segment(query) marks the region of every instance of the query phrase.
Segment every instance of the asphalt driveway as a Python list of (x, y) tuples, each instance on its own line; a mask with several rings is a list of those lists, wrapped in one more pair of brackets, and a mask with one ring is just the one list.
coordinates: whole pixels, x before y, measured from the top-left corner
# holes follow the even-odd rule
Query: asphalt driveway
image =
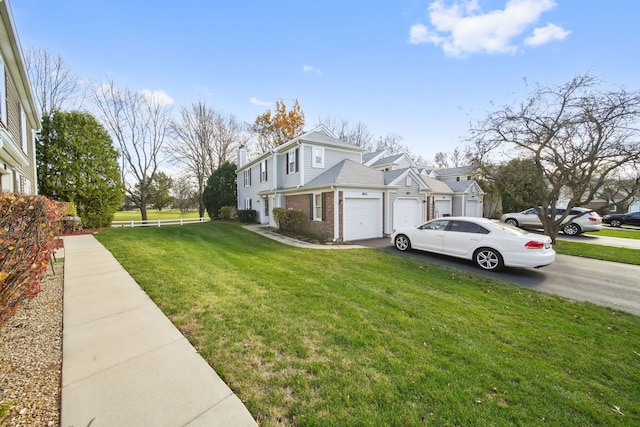
[[(479, 269), (470, 261), (416, 251), (402, 252), (395, 249), (388, 238), (357, 241), (358, 245), (378, 248), (386, 252), (408, 256), (424, 261), (459, 269), (518, 284), (533, 289), (554, 294), (577, 301), (586, 301), (639, 315), (640, 313), (640, 266), (610, 262), (564, 255), (557, 255), (554, 264), (539, 269), (507, 268), (499, 272), (486, 272)], [(578, 236), (575, 240), (590, 243), (604, 244), (607, 239), (616, 239), (609, 242), (612, 247), (624, 244), (637, 245), (640, 257), (640, 240), (622, 239), (582, 236)], [(631, 242), (618, 242), (622, 240)]]

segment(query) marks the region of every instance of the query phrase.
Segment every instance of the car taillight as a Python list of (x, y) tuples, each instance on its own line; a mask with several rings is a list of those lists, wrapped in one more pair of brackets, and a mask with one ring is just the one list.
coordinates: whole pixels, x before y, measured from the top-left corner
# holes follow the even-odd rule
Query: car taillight
[(530, 241), (525, 244), (526, 249), (527, 248), (532, 249), (540, 249), (544, 248), (545, 245), (544, 242), (536, 241)]
[(599, 221), (599, 218), (592, 217), (588, 217), (588, 220), (591, 221), (595, 222)]

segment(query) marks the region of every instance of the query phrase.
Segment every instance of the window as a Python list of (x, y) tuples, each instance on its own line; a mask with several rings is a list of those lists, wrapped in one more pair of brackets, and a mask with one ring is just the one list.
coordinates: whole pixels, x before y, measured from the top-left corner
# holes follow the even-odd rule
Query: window
[(313, 155), (312, 162), (312, 167), (317, 168), (324, 168), (324, 148), (320, 147), (313, 147), (312, 152), (312, 157)]
[(250, 168), (244, 171), (244, 186), (246, 187), (250, 187), (251, 185), (251, 168)]
[(412, 180), (411, 176), (407, 176), (406, 178), (406, 182), (405, 183), (407, 187), (410, 187), (412, 184)]
[(489, 234), (489, 230), (486, 229), (480, 225), (470, 222), (453, 220), (455, 221), (450, 221), (450, 225), (448, 231), (457, 232), (471, 233), (480, 234)]
[(292, 174), (297, 172), (298, 170), (298, 153), (299, 149), (297, 148), (293, 150), (292, 150), (287, 153), (287, 174)]
[(252, 200), (251, 198), (248, 198), (244, 199), (244, 206), (245, 210), (251, 210), (252, 208)]
[(445, 230), (449, 222), (449, 220), (435, 220), (424, 224), (420, 227), (420, 229), (427, 230)]
[(322, 221), (323, 219), (323, 200), (321, 192), (320, 194), (314, 194), (314, 217), (313, 219), (317, 221)]
[(267, 217), (269, 216), (269, 201), (268, 197), (266, 197), (263, 199), (264, 203), (264, 216)]
[(268, 178), (267, 169), (267, 160), (263, 160), (260, 164), (260, 182), (267, 182)]

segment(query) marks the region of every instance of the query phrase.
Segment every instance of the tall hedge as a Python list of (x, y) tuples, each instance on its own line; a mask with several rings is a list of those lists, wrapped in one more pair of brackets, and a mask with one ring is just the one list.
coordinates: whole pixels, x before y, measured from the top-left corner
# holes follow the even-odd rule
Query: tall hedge
[(46, 271), (52, 254), (57, 248), (57, 242), (55, 238), (59, 228), (60, 215), (56, 204), (43, 196), (27, 196), (0, 192), (0, 326), (8, 319), (25, 299), (35, 297), (40, 290), (40, 282)]
[(36, 141), (36, 157), (39, 193), (58, 201), (73, 201), (85, 227), (91, 228), (108, 227), (111, 223), (114, 214), (124, 199), (124, 186), (122, 182), (118, 160), (119, 155), (107, 131), (91, 114), (82, 112), (65, 112), (55, 111), (51, 114), (42, 117), (42, 128)]

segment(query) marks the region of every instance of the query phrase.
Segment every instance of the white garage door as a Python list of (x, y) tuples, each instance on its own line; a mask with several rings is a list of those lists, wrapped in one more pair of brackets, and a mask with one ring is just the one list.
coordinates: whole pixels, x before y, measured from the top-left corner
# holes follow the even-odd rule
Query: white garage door
[(422, 203), (416, 199), (398, 199), (394, 202), (393, 217), (393, 229), (396, 230), (402, 228), (416, 226), (420, 225), (422, 222)]
[(437, 200), (435, 203), (435, 217), (441, 217), (445, 215), (451, 215), (451, 201), (449, 200)]
[(478, 217), (481, 216), (481, 212), (479, 210), (479, 202), (476, 200), (468, 200), (466, 206), (466, 216), (474, 217)]
[(343, 232), (345, 241), (351, 241), (356, 240), (382, 237), (382, 216), (381, 199), (365, 198), (344, 198), (344, 227)]

